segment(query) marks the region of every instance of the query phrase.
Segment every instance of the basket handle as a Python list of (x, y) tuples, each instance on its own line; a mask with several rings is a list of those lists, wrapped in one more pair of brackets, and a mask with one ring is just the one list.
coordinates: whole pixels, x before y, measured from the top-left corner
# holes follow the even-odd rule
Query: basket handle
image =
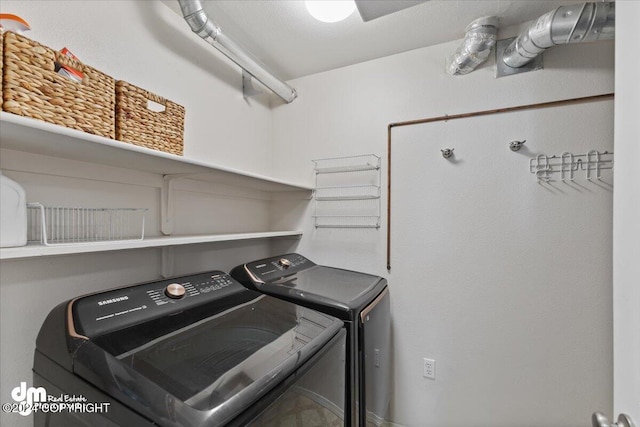
[(151, 111), (157, 113), (162, 113), (166, 112), (167, 108), (167, 100), (164, 98), (147, 91), (147, 104), (146, 108)]
[(70, 78), (69, 80), (75, 83), (83, 84), (86, 78), (86, 74), (85, 65), (79, 61), (75, 59), (62, 54), (62, 53), (55, 51), (55, 60), (56, 64), (63, 66), (69, 67), (78, 71), (82, 73), (82, 80), (79, 82)]
[(166, 112), (166, 104), (164, 104), (158, 103), (152, 100), (147, 100), (147, 104), (146, 108), (151, 111), (155, 113), (162, 113)]

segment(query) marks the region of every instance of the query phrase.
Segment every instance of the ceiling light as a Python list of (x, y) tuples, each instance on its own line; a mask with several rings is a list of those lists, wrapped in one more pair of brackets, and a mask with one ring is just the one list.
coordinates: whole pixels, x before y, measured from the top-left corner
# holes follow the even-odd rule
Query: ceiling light
[(354, 0), (305, 0), (305, 4), (308, 11), (314, 18), (320, 21), (330, 23), (337, 22), (345, 19), (352, 14), (356, 7)]

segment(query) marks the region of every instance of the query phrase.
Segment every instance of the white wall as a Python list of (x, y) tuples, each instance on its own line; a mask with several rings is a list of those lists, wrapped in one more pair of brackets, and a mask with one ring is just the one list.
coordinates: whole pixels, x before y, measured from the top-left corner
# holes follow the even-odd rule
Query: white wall
[[(26, 35), (54, 49), (66, 46), (85, 62), (114, 77), (140, 86), (186, 107), (185, 156), (261, 174), (271, 174), (271, 115), (268, 97), (242, 99), (241, 70), (192, 33), (184, 21), (159, 1), (2, 1), (0, 6), (3, 13), (14, 13), (26, 19), (34, 29)], [(46, 315), (58, 303), (88, 292), (159, 278), (161, 269), (161, 249), (141, 250), (23, 260), (3, 260), (0, 266), (0, 402), (11, 402), (10, 391), (23, 380), (31, 384), (31, 368), (36, 335)], [(4, 150), (0, 151), (0, 166), (4, 173), (25, 186), (28, 201), (60, 206), (103, 207), (148, 207), (146, 236), (159, 235), (160, 175)], [(222, 232), (265, 231), (270, 229), (270, 195), (261, 192), (185, 180), (176, 183), (175, 234), (198, 234)], [(284, 240), (275, 242), (258, 241), (195, 245), (175, 249), (175, 274), (183, 274), (210, 269), (228, 270), (241, 262), (292, 250), (296, 241)], [(27, 426), (32, 424), (32, 418), (1, 413), (0, 424), (4, 426)]]
[(640, 162), (640, 145), (638, 137), (640, 130), (638, 115), (640, 111), (640, 86), (638, 82), (638, 72), (640, 61), (637, 55), (629, 55), (628, 52), (638, 52), (637, 41), (640, 37), (640, 30), (637, 25), (640, 20), (640, 2), (629, 2), (617, 3), (616, 42), (616, 107), (615, 133), (616, 167), (615, 171), (616, 189), (614, 196), (613, 274), (614, 324), (614, 409), (615, 417), (621, 412), (631, 415), (637, 426), (640, 421), (640, 337), (640, 312), (638, 308), (640, 301), (640, 220), (640, 172), (638, 166)]
[[(142, 86), (187, 107), (185, 155), (260, 173), (274, 173), (285, 179), (312, 182), (311, 159), (372, 152), (385, 158), (387, 123), (405, 120), (611, 92), (613, 88), (613, 43), (603, 43), (556, 48), (545, 54), (545, 71), (494, 80), (491, 62), (469, 76), (455, 78), (443, 74), (445, 57), (458, 45), (455, 41), (292, 81), (301, 96), (293, 104), (268, 107), (266, 99), (242, 100), (239, 70), (194, 37), (181, 19), (158, 2), (135, 1), (1, 1), (1, 11), (23, 16), (35, 29), (28, 35), (54, 48), (68, 47), (83, 60), (115, 77)], [(298, 250), (318, 262), (371, 272), (387, 277), (391, 283), (394, 339), (396, 347), (394, 421), (408, 425), (537, 425), (544, 420), (552, 425), (577, 426), (589, 423), (580, 399), (584, 384), (577, 383), (573, 394), (541, 408), (540, 418), (519, 418), (520, 410), (536, 409), (536, 400), (524, 402), (517, 395), (491, 400), (489, 378), (537, 383), (535, 394), (549, 384), (571, 384), (580, 369), (547, 368), (549, 364), (565, 363), (584, 346), (582, 321), (597, 323), (596, 337), (580, 363), (595, 362), (598, 371), (584, 381), (599, 383), (603, 411), (611, 413), (611, 384), (602, 378), (611, 372), (611, 336), (601, 332), (611, 325), (610, 301), (599, 300), (610, 286), (610, 249), (606, 245), (610, 220), (605, 211), (607, 190), (554, 195), (562, 205), (598, 206), (595, 216), (585, 215), (586, 226), (605, 242), (602, 252), (589, 253), (592, 264), (601, 266), (583, 287), (545, 286), (546, 293), (534, 295), (539, 306), (526, 307), (527, 316), (509, 311), (498, 316), (488, 313), (480, 329), (464, 328), (455, 314), (468, 315), (478, 308), (471, 297), (446, 302), (456, 310), (429, 313), (424, 310), (410, 316), (429, 287), (429, 281), (415, 282), (416, 275), (429, 277), (428, 271), (401, 258), (415, 252), (431, 257), (413, 235), (394, 241), (394, 270), (386, 273), (384, 230), (314, 230), (310, 220), (311, 206), (305, 201), (283, 197), (265, 218), (269, 203), (263, 195), (218, 187), (204, 189), (200, 184), (186, 182), (179, 188), (181, 201), (198, 201), (200, 209), (216, 211), (211, 219), (179, 210), (178, 226), (184, 232), (227, 230), (240, 226), (277, 229), (299, 224), (306, 232)], [(159, 249), (3, 262), (0, 268), (0, 401), (10, 401), (9, 390), (20, 381), (29, 380), (33, 345), (38, 328), (51, 306), (81, 293), (158, 277), (160, 266)], [(80, 202), (94, 204), (106, 201), (110, 206), (137, 201), (151, 207), (150, 234), (157, 233), (158, 177), (114, 168), (97, 168), (44, 158), (34, 162), (68, 170), (65, 174), (18, 172), (33, 159), (2, 151), (1, 162), (10, 177), (26, 183), (29, 201)], [(296, 242), (286, 241), (274, 245), (246, 243), (195, 246), (176, 250), (177, 274), (210, 267), (228, 269), (238, 261), (295, 249)], [(526, 296), (515, 292), (501, 275), (494, 284), (477, 288), (496, 291), (493, 306), (508, 306), (508, 295), (518, 299), (521, 306)], [(516, 341), (504, 349), (520, 349), (508, 366), (495, 366), (495, 361), (509, 357), (492, 345), (502, 331)], [(530, 189), (511, 196), (516, 204), (528, 197), (544, 197), (530, 175), (508, 172)], [(528, 341), (515, 333), (530, 318), (533, 335), (550, 350), (541, 358), (542, 346), (527, 354)], [(468, 402), (469, 394), (455, 392), (475, 378), (488, 387), (482, 401)], [(438, 379), (433, 383), (420, 377), (422, 357), (431, 356), (438, 360)], [(440, 296), (465, 295), (466, 285), (442, 278)], [(477, 366), (485, 366), (470, 355), (454, 354), (468, 349), (491, 358), (486, 373), (477, 373)], [(456, 179), (482, 177), (483, 170), (469, 162)], [(417, 207), (424, 211), (424, 225), (439, 217), (432, 213), (439, 204), (426, 202)], [(1, 425), (30, 425), (30, 420), (1, 415)], [(491, 412), (466, 413), (465, 409), (490, 401)], [(533, 278), (524, 276), (520, 287), (529, 291), (536, 288)], [(531, 211), (540, 228), (549, 212)], [(473, 275), (472, 265), (463, 263), (457, 275)], [(222, 211), (221, 202), (241, 203), (236, 210)], [(550, 139), (537, 148), (563, 150)], [(479, 188), (490, 198), (499, 196), (497, 188)], [(559, 301), (569, 301), (562, 316), (555, 316)], [(580, 127), (583, 119), (574, 116), (567, 129)], [(453, 378), (445, 373), (468, 372), (469, 378)], [(566, 268), (555, 265), (546, 274), (564, 273)], [(484, 255), (488, 271), (496, 260)], [(469, 215), (461, 211), (460, 223), (469, 221)], [(489, 225), (499, 229), (498, 220), (487, 219)], [(271, 160), (272, 148), (283, 155)], [(513, 225), (513, 216), (499, 217)], [(574, 331), (577, 339), (563, 342)], [(85, 170), (70, 178), (71, 170)], [(582, 259), (579, 250), (570, 259)], [(87, 181), (89, 173), (98, 177)]]
[[(612, 149), (612, 102), (595, 105), (507, 117), (394, 130), (394, 214), (392, 271), (385, 270), (385, 225), (379, 230), (314, 230), (311, 219), (312, 207), (294, 202), (281, 204), (281, 212), (288, 220), (292, 211), (299, 215), (305, 234), (298, 250), (316, 262), (371, 272), (387, 277), (391, 287), (394, 354), (393, 422), (410, 426), (530, 426), (534, 425), (585, 426), (594, 410), (610, 411), (612, 406), (611, 267), (611, 189), (584, 183), (574, 188), (544, 189), (528, 171), (527, 157), (540, 153)], [(311, 181), (310, 159), (370, 153), (380, 155), (386, 164), (387, 124), (394, 122), (613, 92), (613, 42), (555, 48), (544, 55), (545, 70), (495, 80), (493, 60), (468, 76), (454, 77), (444, 74), (445, 58), (457, 47), (457, 41), (293, 80), (300, 99), (274, 109), (274, 141), (277, 153), (273, 169), (284, 178)], [(434, 381), (422, 378), (422, 357), (436, 358), (438, 378)], [(509, 140), (527, 138), (528, 149), (515, 154), (506, 149)], [(455, 147), (457, 164), (444, 161), (438, 152), (447, 145)], [(544, 121), (553, 119), (556, 133)]]

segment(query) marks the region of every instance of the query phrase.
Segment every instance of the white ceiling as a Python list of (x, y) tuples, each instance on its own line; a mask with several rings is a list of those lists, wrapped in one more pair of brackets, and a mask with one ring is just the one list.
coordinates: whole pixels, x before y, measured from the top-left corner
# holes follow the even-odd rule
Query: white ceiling
[[(278, 77), (287, 80), (353, 64), (402, 52), (462, 38), (466, 26), (476, 18), (492, 15), (499, 17), (502, 28), (529, 21), (562, 5), (579, 2), (579, 0), (432, 0), (368, 22), (363, 22), (357, 10), (344, 21), (330, 24), (317, 21), (309, 15), (302, 0), (203, 0), (204, 8), (208, 15), (224, 32), (250, 52)], [(176, 0), (161, 0), (179, 14), (180, 10)]]

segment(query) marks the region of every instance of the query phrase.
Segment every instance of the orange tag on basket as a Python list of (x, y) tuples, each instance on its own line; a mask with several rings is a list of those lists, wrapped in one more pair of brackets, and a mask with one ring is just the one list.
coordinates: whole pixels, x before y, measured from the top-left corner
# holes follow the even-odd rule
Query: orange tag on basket
[[(63, 64), (59, 64), (60, 70), (59, 68), (58, 73), (78, 82), (82, 82), (84, 76), (82, 72), (72, 67)], [(64, 47), (60, 52), (64, 56), (71, 58), (79, 62), (79, 60), (68, 48)]]
[(11, 14), (0, 13), (0, 27), (8, 31), (12, 31), (16, 33), (21, 34), (25, 31), (31, 30), (29, 24), (23, 19), (17, 15)]

